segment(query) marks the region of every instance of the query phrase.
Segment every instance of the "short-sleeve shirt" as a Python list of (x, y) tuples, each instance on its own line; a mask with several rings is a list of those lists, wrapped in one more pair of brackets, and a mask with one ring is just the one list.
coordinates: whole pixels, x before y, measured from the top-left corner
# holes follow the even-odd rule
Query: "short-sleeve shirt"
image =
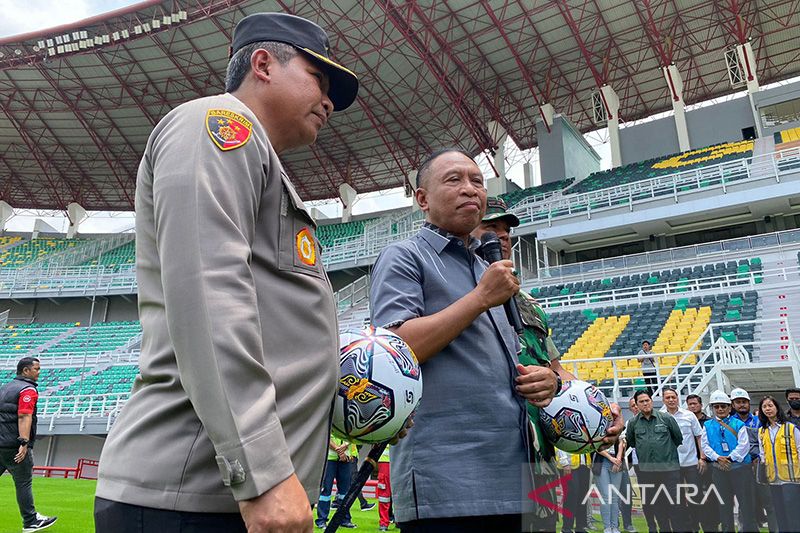
[[(681, 467), (695, 466), (698, 462), (698, 452), (695, 437), (700, 437), (702, 434), (702, 427), (696, 416), (691, 412), (685, 409), (679, 408), (672, 416), (676, 421), (683, 437), (683, 442), (678, 448), (679, 463)], [(668, 412), (665, 406), (661, 412)]]
[(29, 387), (22, 390), (19, 395), (18, 406), (18, 414), (22, 415), (33, 414), (36, 412), (36, 405), (38, 398), (38, 393), (35, 387)]
[[(530, 446), (525, 401), (513, 391), (519, 345), (516, 334), (509, 324), (503, 309), (500, 305), (482, 314), (444, 349), (421, 365), (425, 392), (416, 412), (414, 429), (392, 449), (391, 476), (394, 511), (399, 522), (430, 518), (521, 513), (524, 504), (527, 465)], [(392, 328), (415, 318), (432, 315), (448, 307), (474, 289), (488, 265), (474, 254), (478, 241), (465, 242), (427, 223), (415, 236), (387, 247), (380, 254), (373, 270), (370, 298), (373, 325)]]

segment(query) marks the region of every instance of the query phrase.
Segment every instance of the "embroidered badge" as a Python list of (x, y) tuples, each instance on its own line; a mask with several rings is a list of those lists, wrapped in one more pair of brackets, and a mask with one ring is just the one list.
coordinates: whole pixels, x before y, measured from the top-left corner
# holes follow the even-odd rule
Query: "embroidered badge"
[(228, 110), (220, 109), (212, 109), (207, 111), (206, 121), (206, 125), (209, 135), (216, 146), (221, 150), (226, 151), (238, 148), (246, 144), (250, 138), (252, 133), (252, 122), (241, 115)]
[(296, 249), (298, 257), (303, 264), (310, 266), (315, 266), (316, 262), (316, 250), (313, 238), (308, 228), (305, 228), (296, 234)]

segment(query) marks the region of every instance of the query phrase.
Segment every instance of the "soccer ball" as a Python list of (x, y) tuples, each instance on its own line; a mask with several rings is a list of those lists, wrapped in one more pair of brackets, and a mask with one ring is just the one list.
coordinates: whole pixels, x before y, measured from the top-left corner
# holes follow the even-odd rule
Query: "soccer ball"
[(422, 395), (422, 378), (418, 361), (409, 346), (398, 336), (386, 329), (370, 326), (362, 331), (352, 330), (346, 331), (340, 335), (340, 375), (334, 403), (332, 426), (337, 435), (355, 444), (371, 444), (391, 440), (401, 431), (419, 403)]
[(591, 453), (600, 447), (608, 429), (613, 425), (613, 421), (609, 402), (598, 388), (584, 381), (576, 380), (572, 381), (564, 381), (561, 389), (549, 405), (545, 408), (538, 409), (541, 426), (546, 437), (554, 446), (564, 451), (577, 454)]

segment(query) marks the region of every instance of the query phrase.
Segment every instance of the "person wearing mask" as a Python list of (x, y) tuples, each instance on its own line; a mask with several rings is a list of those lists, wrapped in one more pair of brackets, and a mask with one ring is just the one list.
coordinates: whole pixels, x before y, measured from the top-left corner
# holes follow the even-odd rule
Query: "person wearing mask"
[(713, 463), (712, 481), (721, 499), (719, 507), (722, 531), (734, 532), (733, 502), (735, 497), (743, 527), (740, 531), (758, 531), (758, 526), (755, 518), (752, 485), (750, 481), (751, 471), (750, 467), (749, 440), (745, 424), (737, 417), (731, 415), (731, 401), (727, 394), (717, 389), (710, 395), (710, 403), (715, 416), (705, 423), (701, 440), (702, 449), (708, 459)]
[(639, 461), (639, 485), (647, 487), (647, 492), (642, 494), (643, 507), (650, 506), (658, 525), (658, 531), (672, 531), (671, 521), (678, 511), (675, 505), (675, 492), (680, 476), (680, 466), (678, 454), (678, 448), (683, 442), (681, 431), (675, 419), (667, 413), (654, 410), (651, 394), (648, 390), (639, 390), (633, 395), (640, 412), (630, 422), (626, 431), (626, 441), (628, 446), (636, 449)]
[(800, 388), (790, 388), (785, 391), (785, 396), (789, 406), (789, 408), (786, 412), (787, 421), (792, 423), (799, 427), (800, 427)]
[[(717, 531), (719, 526), (719, 501), (715, 497), (707, 498), (699, 515), (700, 526), (704, 532), (713, 531)], [(686, 397), (687, 409), (695, 415), (702, 428), (706, 421), (710, 420), (703, 407), (703, 400), (699, 395), (691, 394)], [(701, 493), (706, 494), (712, 484), (712, 469), (706, 457), (705, 462), (707, 467), (700, 473)]]
[(758, 429), (760, 425), (759, 418), (751, 413), (751, 400), (748, 392), (741, 388), (734, 388), (731, 392), (732, 412), (745, 424), (748, 434), (750, 447), (749, 451), (751, 460), (751, 481), (755, 498), (754, 505), (758, 523), (762, 523), (765, 517), (769, 531), (773, 531), (778, 527), (768, 486), (756, 483), (756, 469), (759, 457), (759, 440)]
[(768, 486), (771, 493), (776, 516), (777, 528), (769, 531), (789, 532), (797, 530), (800, 525), (800, 428), (788, 421), (777, 400), (771, 396), (766, 396), (760, 401), (758, 411), (761, 424), (759, 431), (759, 460), (765, 467)]
[(637, 356), (640, 361), (642, 373), (645, 379), (645, 384), (651, 392), (652, 394), (658, 384), (655, 357), (651, 350), (651, 344), (648, 340), (642, 341), (642, 347)]
[(556, 449), (558, 464), (563, 473), (563, 477), (568, 477), (562, 506), (567, 512), (562, 514), (562, 533), (583, 533), (587, 531), (587, 503), (586, 496), (589, 490), (591, 477), (590, 469), (592, 464), (591, 454), (574, 454)]
[[(670, 387), (664, 387), (662, 394), (664, 405), (661, 410), (671, 415), (677, 422), (684, 440), (678, 448), (678, 453), (680, 465), (680, 482), (695, 487), (700, 487), (700, 474), (706, 471), (707, 465), (705, 455), (702, 451), (701, 442), (702, 428), (696, 416), (690, 410), (679, 408), (679, 399), (677, 391)], [(681, 497), (681, 511), (671, 520), (674, 531), (698, 531), (701, 509), (698, 505), (689, 503), (688, 498)]]

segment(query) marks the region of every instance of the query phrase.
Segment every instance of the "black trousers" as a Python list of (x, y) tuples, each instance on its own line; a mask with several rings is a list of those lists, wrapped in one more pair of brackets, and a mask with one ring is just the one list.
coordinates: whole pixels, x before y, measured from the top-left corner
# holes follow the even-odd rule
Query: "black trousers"
[(95, 533), (246, 533), (246, 528), (240, 513), (203, 513), (172, 511), (139, 506), (117, 502), (95, 497)]
[(713, 482), (720, 496), (723, 503), (719, 506), (722, 531), (735, 532), (735, 528), (733, 511), (735, 498), (739, 508), (739, 516), (742, 523), (742, 531), (759, 531), (755, 518), (754, 499), (751, 468), (748, 463), (737, 468), (725, 471), (715, 467), (712, 473)]
[[(645, 517), (648, 528), (648, 531), (656, 532), (658, 529), (655, 518), (654, 512), (652, 506), (648, 505), (643, 502), (642, 507), (643, 513)], [(638, 464), (633, 465), (634, 472), (636, 473), (637, 481), (640, 484), (645, 483), (642, 478), (642, 473), (640, 468)]]
[[(718, 531), (720, 522), (719, 502), (715, 494), (711, 493), (702, 506), (699, 506), (700, 512), (697, 516), (701, 528), (703, 532), (714, 532)], [(709, 489), (713, 482), (712, 475), (714, 468), (712, 463), (708, 463), (706, 471), (699, 476), (702, 489), (703, 498), (708, 493)]]
[[(649, 472), (639, 471), (639, 481), (643, 502), (643, 509), (649, 507), (658, 525), (658, 530), (654, 529), (648, 524), (651, 532), (658, 531), (662, 533), (670, 531), (685, 531), (682, 519), (680, 507), (676, 503), (676, 490), (680, 477), (680, 470)], [(642, 489), (641, 485), (648, 485)]]
[(476, 516), (426, 519), (404, 522), (397, 524), (402, 533), (518, 533), (522, 530), (522, 515), (493, 515), (491, 516)]
[(565, 510), (569, 511), (570, 516), (563, 515), (562, 532), (585, 532), (587, 528), (587, 505), (584, 500), (589, 490), (591, 470), (586, 466), (580, 466), (571, 471), (572, 477), (567, 483), (563, 506)]

